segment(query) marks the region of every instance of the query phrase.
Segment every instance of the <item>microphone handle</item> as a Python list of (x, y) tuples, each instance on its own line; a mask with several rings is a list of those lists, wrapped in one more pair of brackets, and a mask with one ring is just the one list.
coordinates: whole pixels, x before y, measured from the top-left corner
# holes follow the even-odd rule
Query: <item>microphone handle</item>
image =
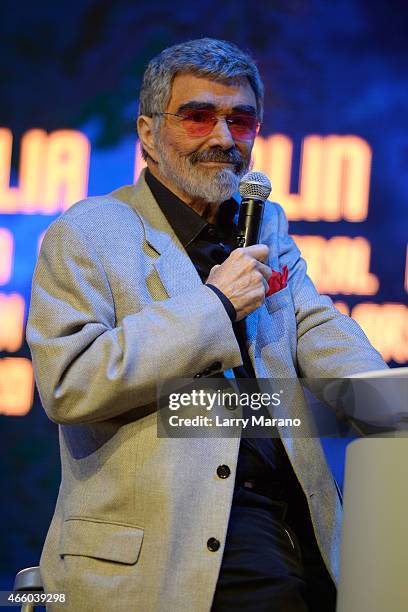
[(236, 248), (249, 246), (254, 244), (258, 244), (260, 229), (262, 221), (264, 204), (263, 200), (249, 198), (245, 198), (241, 200), (237, 229)]

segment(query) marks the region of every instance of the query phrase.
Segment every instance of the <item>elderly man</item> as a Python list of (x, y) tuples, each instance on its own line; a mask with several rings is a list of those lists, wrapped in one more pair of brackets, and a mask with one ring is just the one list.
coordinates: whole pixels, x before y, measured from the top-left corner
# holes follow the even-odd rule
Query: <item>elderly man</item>
[[(288, 233), (284, 213), (278, 205), (267, 202), (260, 244), (234, 250), (236, 200), (232, 197), (250, 162), (252, 146), (262, 118), (263, 88), (255, 63), (233, 44), (205, 38), (170, 47), (148, 64), (141, 89), (138, 131), (148, 168), (135, 185), (77, 203), (52, 224), (45, 236), (35, 273), (27, 334), (41, 398), (49, 418), (60, 424), (62, 481), (54, 515), (40, 561), (45, 590), (67, 593), (67, 610), (177, 612), (334, 610), (341, 504), (318, 439), (158, 438), (155, 411), (157, 390), (161, 380), (218, 375), (232, 370), (236, 377), (340, 376), (386, 366), (355, 322), (337, 311), (329, 298), (320, 296), (306, 274), (306, 266)], [(289, 269), (288, 286), (265, 298), (271, 270)], [(306, 405), (299, 404), (295, 414), (306, 414)]]

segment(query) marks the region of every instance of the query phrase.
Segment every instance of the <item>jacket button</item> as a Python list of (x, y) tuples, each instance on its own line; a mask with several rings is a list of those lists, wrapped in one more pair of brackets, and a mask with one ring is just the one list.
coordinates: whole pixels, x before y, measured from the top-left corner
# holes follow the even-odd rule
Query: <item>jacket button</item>
[(223, 465), (218, 466), (217, 470), (217, 474), (219, 478), (224, 479), (229, 477), (231, 472), (231, 471), (228, 465), (223, 464)]
[(212, 368), (210, 369), (217, 371), (217, 370), (221, 370), (222, 366), (222, 363), (220, 361), (216, 361), (212, 363), (210, 367)]
[(216, 551), (220, 548), (220, 544), (219, 540), (213, 537), (212, 537), (208, 539), (207, 543), (207, 547), (211, 552), (215, 552)]
[(202, 374), (200, 373), (196, 373), (194, 376), (194, 378), (201, 378), (202, 376)]

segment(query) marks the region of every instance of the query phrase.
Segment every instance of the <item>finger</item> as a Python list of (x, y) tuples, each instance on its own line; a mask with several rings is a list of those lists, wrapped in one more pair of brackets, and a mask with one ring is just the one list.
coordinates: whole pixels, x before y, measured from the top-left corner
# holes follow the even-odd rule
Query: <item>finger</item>
[(267, 260), (269, 253), (269, 247), (265, 245), (261, 244), (255, 244), (257, 245), (253, 245), (243, 248), (243, 251), (250, 255), (259, 261), (264, 262)]
[(272, 275), (272, 271), (270, 267), (258, 261), (256, 265), (256, 269), (260, 272), (266, 281), (268, 281)]
[(263, 280), (264, 290), (265, 290), (265, 294), (267, 293), (269, 289), (269, 285), (266, 279), (265, 278), (261, 279)]

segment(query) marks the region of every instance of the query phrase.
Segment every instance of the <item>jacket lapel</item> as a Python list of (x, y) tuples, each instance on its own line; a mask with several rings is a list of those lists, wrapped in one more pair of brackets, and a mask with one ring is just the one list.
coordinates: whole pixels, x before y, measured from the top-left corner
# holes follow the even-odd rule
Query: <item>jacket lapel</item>
[(153, 260), (153, 264), (169, 297), (173, 297), (191, 289), (195, 288), (201, 284), (201, 280), (194, 266), (165, 216), (153, 196), (144, 179), (144, 170), (135, 185), (121, 188), (110, 195), (130, 204), (139, 215), (144, 228), (146, 241), (155, 252), (156, 256)]

